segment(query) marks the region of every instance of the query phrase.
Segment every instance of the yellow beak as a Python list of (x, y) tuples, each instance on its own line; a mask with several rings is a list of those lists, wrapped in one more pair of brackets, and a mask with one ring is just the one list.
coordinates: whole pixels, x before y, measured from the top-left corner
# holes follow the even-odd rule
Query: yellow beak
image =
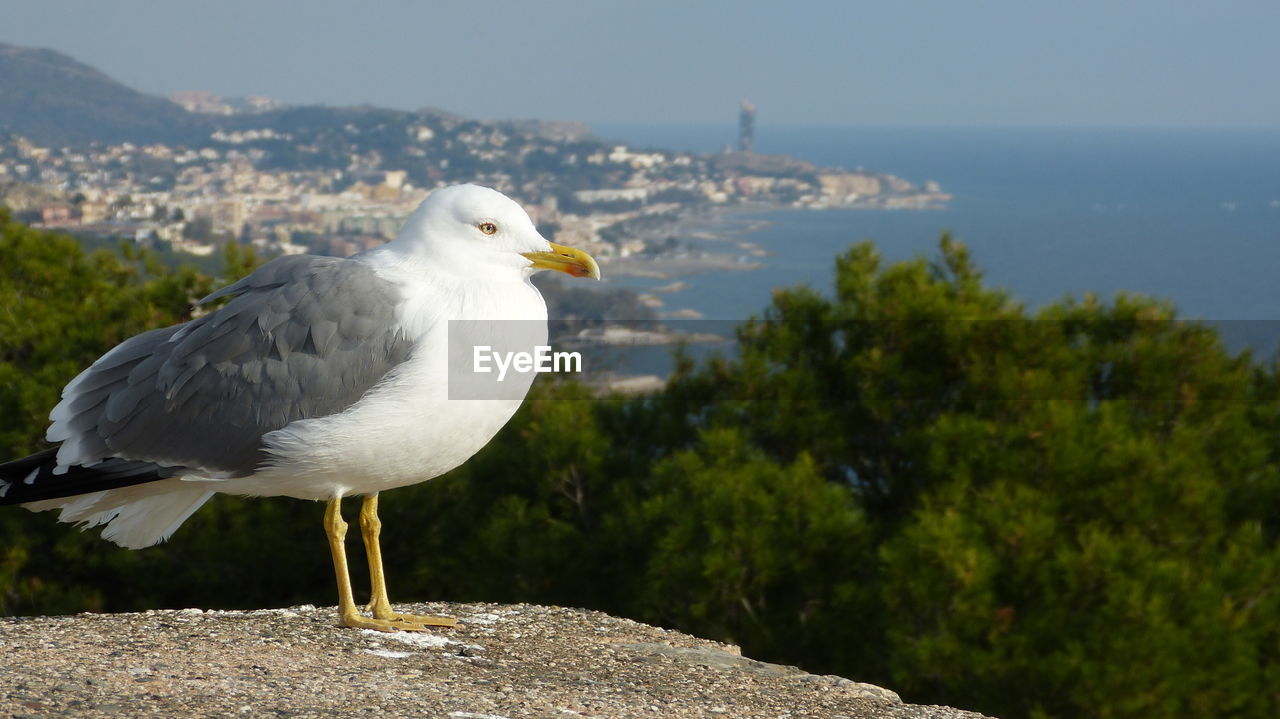
[(534, 268), (560, 271), (575, 277), (589, 277), (599, 280), (601, 276), (598, 264), (589, 254), (581, 250), (560, 245), (550, 242), (551, 252), (529, 252), (521, 254), (532, 261)]

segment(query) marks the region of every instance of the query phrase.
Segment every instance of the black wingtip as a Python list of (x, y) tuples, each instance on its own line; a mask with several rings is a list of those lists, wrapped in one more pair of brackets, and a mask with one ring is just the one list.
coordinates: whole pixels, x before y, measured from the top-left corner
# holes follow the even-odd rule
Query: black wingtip
[(30, 502), (76, 496), (154, 481), (175, 475), (176, 469), (162, 467), (152, 463), (111, 458), (90, 467), (71, 466), (63, 474), (55, 474), (57, 449), (52, 448), (32, 455), (0, 464), (0, 505), (22, 504)]

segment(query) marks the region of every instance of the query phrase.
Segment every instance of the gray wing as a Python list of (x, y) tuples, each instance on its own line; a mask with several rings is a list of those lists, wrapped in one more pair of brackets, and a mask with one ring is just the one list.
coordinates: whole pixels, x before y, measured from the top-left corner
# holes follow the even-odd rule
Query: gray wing
[(261, 437), (296, 420), (337, 414), (353, 404), (409, 355), (410, 343), (398, 329), (395, 312), (400, 299), (399, 291), (360, 261), (308, 256), (287, 256), (271, 261), (244, 279), (204, 298), (201, 304), (226, 296), (233, 297), (224, 307), (182, 325), (150, 331), (122, 343), (69, 384), (52, 416), (49, 440), (65, 442), (58, 455), (59, 464), (88, 464), (115, 457), (239, 476), (250, 474), (262, 463)]

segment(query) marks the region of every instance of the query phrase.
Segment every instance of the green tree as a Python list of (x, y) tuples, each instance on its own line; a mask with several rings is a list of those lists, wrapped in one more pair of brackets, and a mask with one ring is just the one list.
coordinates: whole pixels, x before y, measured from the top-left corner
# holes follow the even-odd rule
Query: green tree
[[(835, 571), (861, 577), (862, 592), (851, 594), (846, 621), (872, 619), (860, 640), (867, 648), (821, 668), (885, 682), (917, 700), (946, 702), (1011, 717), (1271, 716), (1278, 708), (1279, 574), (1274, 366), (1259, 366), (1248, 352), (1232, 356), (1211, 327), (1183, 321), (1166, 304), (1127, 295), (1106, 306), (1094, 298), (1056, 303), (1032, 315), (1002, 293), (984, 287), (964, 248), (944, 238), (940, 260), (883, 267), (871, 246), (861, 245), (838, 259), (834, 299), (803, 289), (779, 291), (763, 319), (741, 329), (739, 358), (692, 371), (669, 390), (709, 398), (702, 421), (713, 427), (737, 427), (775, 463), (810, 459), (833, 485), (848, 487), (879, 550)], [(757, 646), (767, 655), (781, 650), (769, 641)]]
[[(151, 255), (127, 248), (124, 256), (102, 251), (87, 255), (73, 238), (32, 230), (0, 214), (0, 454), (6, 458), (24, 455), (48, 446), (42, 440), (49, 410), (56, 404), (62, 387), (108, 348), (142, 331), (188, 318), (193, 299), (210, 290), (209, 280), (188, 269), (168, 273)], [(77, 533), (66, 533), (63, 540), (45, 529), (53, 519), (6, 508), (4, 522), (0, 524), (0, 567), (0, 609), (7, 611), (34, 606), (46, 611), (100, 606), (101, 591), (89, 583), (79, 585), (73, 574), (61, 571), (61, 556), (91, 552), (103, 557), (103, 550), (89, 549)]]
[[(0, 458), (18, 457), (49, 446), (42, 439), (62, 387), (111, 347), (139, 332), (188, 320), (195, 301), (212, 290), (213, 281), (189, 268), (167, 269), (154, 254), (123, 242), (118, 252), (84, 252), (74, 238), (30, 229), (0, 214)], [(89, 609), (119, 609), (190, 604), (189, 593), (197, 588), (229, 605), (262, 598), (293, 575), (277, 566), (243, 590), (230, 586), (225, 579), (244, 573), (244, 562), (232, 553), (253, 557), (252, 544), (272, 535), (273, 516), (297, 514), (306, 506), (282, 509), (268, 502), (243, 512), (227, 510), (244, 502), (235, 498), (221, 498), (193, 524), (198, 528), (175, 544), (148, 552), (130, 552), (56, 522), (54, 513), (35, 514), (5, 506), (0, 536), (0, 611), (53, 613)], [(227, 251), (227, 281), (233, 280), (251, 270), (259, 261), (250, 248), (234, 248)], [(218, 538), (219, 525), (231, 522), (227, 515), (260, 519), (263, 531), (243, 533), (230, 542)], [(284, 525), (280, 539), (295, 535), (293, 525)], [(222, 564), (217, 579), (204, 570)], [(273, 576), (283, 577), (279, 584), (269, 581)], [(196, 554), (202, 562), (188, 562)]]
[(844, 621), (848, 598), (860, 591), (857, 574), (851, 571), (870, 550), (865, 519), (848, 489), (824, 480), (806, 453), (787, 465), (779, 464), (748, 443), (737, 429), (718, 428), (707, 431), (694, 448), (677, 452), (654, 466), (652, 488), (639, 508), (639, 526), (652, 544), (638, 598), (651, 620), (753, 647), (770, 647), (773, 660), (806, 663), (838, 661), (847, 643), (856, 642), (859, 632), (854, 623)]
[(166, 271), (150, 254), (127, 249), (124, 256), (107, 252), (84, 253), (74, 238), (29, 229), (0, 213), (0, 349), (0, 450), (9, 456), (34, 451), (43, 446), (39, 440), (47, 423), (47, 414), (57, 400), (61, 387), (110, 347), (139, 332), (187, 319), (194, 299), (211, 288), (210, 281), (191, 270)]
[(183, 229), (183, 236), (187, 239), (197, 241), (209, 241), (213, 236), (213, 226), (212, 221), (209, 217), (199, 215), (189, 219)]

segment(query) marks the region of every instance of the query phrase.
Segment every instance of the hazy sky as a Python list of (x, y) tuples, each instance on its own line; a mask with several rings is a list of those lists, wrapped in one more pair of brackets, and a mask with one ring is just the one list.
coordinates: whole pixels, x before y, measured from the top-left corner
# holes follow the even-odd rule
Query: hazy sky
[(571, 0), (421, 2), (318, 0), (309, 3), (256, 0), (148, 1), (19, 0), (0, 10), (0, 41), (63, 51), (142, 91), (164, 95), (180, 89), (208, 89), (226, 95), (265, 94), (291, 103), (370, 104), (402, 108), (435, 107), (482, 119), (532, 117), (618, 124), (733, 124), (739, 98), (758, 104), (760, 124), (863, 125), (1192, 126), (1280, 128), (1280, 3), (1275, 0), (1055, 0), (892, 0), (833, 2), (790, 0), (588, 2)]

